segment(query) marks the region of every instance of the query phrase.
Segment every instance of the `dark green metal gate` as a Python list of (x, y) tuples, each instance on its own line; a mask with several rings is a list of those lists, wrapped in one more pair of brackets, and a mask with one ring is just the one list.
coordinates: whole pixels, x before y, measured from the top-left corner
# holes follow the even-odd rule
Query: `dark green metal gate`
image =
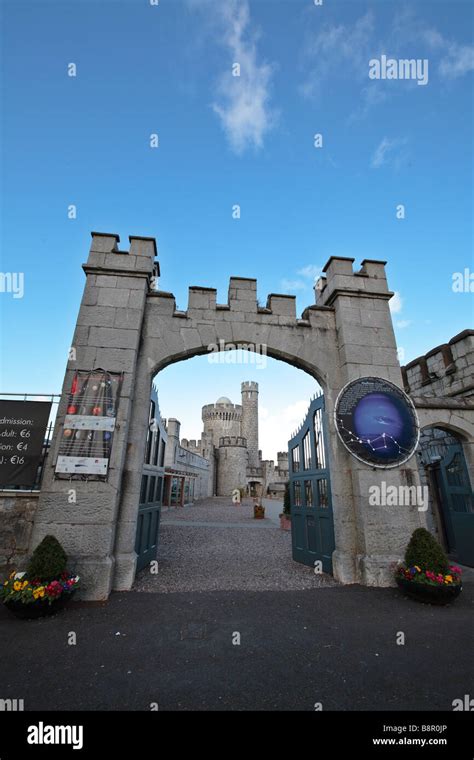
[(135, 548), (137, 555), (137, 571), (141, 570), (156, 558), (157, 553), (163, 490), (163, 476), (154, 474), (150, 471), (144, 470), (142, 477), (142, 483), (139, 508), (138, 512)]
[(314, 566), (316, 561), (321, 561), (324, 572), (332, 573), (332, 556), (335, 546), (329, 468), (327, 455), (326, 422), (323, 395), (312, 401), (305, 420), (299, 432), (289, 442), (289, 469), (293, 559), (307, 565)]
[(474, 566), (474, 500), (468, 472), (461, 443), (457, 443), (447, 447), (446, 453), (439, 464), (438, 479), (440, 489), (446, 538), (449, 552), (454, 556), (457, 562), (470, 566)]
[(166, 441), (166, 432), (159, 415), (158, 402), (156, 391), (153, 388), (145, 452), (145, 461), (143, 466), (135, 543), (135, 551), (137, 555), (137, 572), (156, 559), (157, 554), (161, 512), (164, 487), (164, 461)]

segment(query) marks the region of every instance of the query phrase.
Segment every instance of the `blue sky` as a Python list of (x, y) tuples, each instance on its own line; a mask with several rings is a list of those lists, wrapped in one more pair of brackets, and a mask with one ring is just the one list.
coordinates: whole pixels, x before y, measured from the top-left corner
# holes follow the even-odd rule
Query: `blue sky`
[[(452, 292), (452, 274), (472, 267), (473, 70), (473, 5), (468, 2), (369, 2), (325, 0), (319, 8), (310, 0), (198, 0), (122, 1), (121, 0), (2, 1), (2, 115), (3, 125), (1, 224), (2, 272), (24, 272), (24, 297), (1, 292), (2, 340), (1, 392), (58, 392), (85, 279), (80, 266), (87, 257), (91, 229), (119, 233), (126, 248), (129, 234), (156, 236), (162, 273), (160, 287), (175, 292), (179, 308), (186, 308), (188, 285), (216, 286), (220, 303), (226, 301), (229, 275), (257, 277), (260, 301), (270, 292), (296, 293), (299, 311), (313, 301), (313, 277), (331, 255), (386, 259), (390, 287), (398, 293), (393, 314), (398, 343), (408, 361), (472, 325), (472, 294)], [(266, 372), (240, 366), (215, 370), (203, 359), (165, 369), (159, 379), (162, 413), (183, 418), (183, 435), (199, 435), (199, 406), (223, 394), (238, 402), (240, 380), (258, 379), (271, 415), (282, 420), (290, 407), (305, 404), (314, 382), (297, 371), (270, 360)], [(396, 58), (429, 59), (429, 82), (423, 87), (411, 81), (369, 80), (368, 61), (383, 54)], [(199, 382), (198, 397), (182, 396), (190, 372)], [(274, 435), (267, 433), (263, 453), (273, 457)], [(323, 134), (323, 148), (314, 148), (313, 134)], [(241, 78), (230, 76), (235, 61), (241, 64)], [(159, 149), (150, 148), (151, 133), (159, 134)], [(397, 204), (405, 205), (405, 220), (396, 219)], [(77, 219), (68, 219), (68, 205), (77, 205)], [(232, 219), (232, 205), (241, 205), (241, 219)], [(70, 62), (78, 66), (75, 78), (66, 74)]]

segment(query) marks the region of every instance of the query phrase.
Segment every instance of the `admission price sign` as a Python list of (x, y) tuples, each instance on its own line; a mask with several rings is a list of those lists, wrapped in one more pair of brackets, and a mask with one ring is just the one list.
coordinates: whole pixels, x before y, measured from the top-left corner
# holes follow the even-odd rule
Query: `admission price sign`
[(44, 445), (46, 429), (51, 409), (51, 402), (38, 401), (0, 400), (0, 486), (23, 486), (32, 487), (35, 483)]
[(122, 374), (109, 372), (102, 369), (96, 369), (89, 371), (77, 371), (74, 376), (68, 397), (67, 413), (65, 417), (55, 472), (57, 476), (67, 476), (74, 478), (85, 476), (94, 476), (100, 479), (107, 479), (113, 436), (115, 430), (117, 410)]
[(358, 460), (374, 467), (383, 468), (397, 467), (407, 461), (413, 454), (418, 444), (419, 436), (419, 425), (416, 411), (410, 398), (397, 386), (383, 378), (371, 377), (363, 377), (350, 382), (341, 391), (335, 404), (335, 423), (338, 434), (346, 449)]

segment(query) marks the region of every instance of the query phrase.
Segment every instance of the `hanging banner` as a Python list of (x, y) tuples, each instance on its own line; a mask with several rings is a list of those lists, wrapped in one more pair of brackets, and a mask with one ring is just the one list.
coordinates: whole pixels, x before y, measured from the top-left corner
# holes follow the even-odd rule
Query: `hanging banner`
[(72, 382), (55, 471), (57, 475), (80, 476), (95, 476), (106, 479), (110, 460), (113, 435), (116, 424), (117, 407), (122, 379), (122, 373), (113, 373), (100, 369), (89, 371), (77, 371)]
[(47, 424), (52, 406), (51, 402), (35, 401), (5, 400), (0, 399), (0, 487), (26, 486), (31, 487), (35, 484), (44, 447)]

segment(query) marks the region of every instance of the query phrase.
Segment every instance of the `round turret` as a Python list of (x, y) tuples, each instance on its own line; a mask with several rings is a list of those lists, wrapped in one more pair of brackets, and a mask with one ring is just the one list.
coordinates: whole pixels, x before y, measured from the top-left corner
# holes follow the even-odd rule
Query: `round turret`
[(219, 439), (218, 460), (217, 489), (217, 495), (230, 497), (234, 489), (245, 488), (247, 483), (247, 467), (248, 459), (246, 439), (241, 436), (224, 436)]
[(241, 405), (235, 405), (226, 397), (220, 397), (215, 404), (209, 404), (202, 407), (202, 417), (205, 433), (212, 434), (212, 439), (214, 446), (218, 447), (219, 443), (219, 439), (223, 436), (237, 436), (241, 435), (241, 429), (242, 409)]

